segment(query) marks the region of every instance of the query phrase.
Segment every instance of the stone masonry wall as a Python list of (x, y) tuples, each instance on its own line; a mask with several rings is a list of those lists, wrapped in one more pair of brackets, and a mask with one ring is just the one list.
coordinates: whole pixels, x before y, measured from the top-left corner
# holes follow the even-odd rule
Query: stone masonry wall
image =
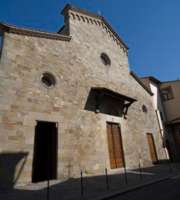
[[(147, 142), (146, 133), (150, 132), (154, 134), (157, 151), (159, 159), (165, 159), (155, 113), (153, 109), (152, 98), (129, 74), (127, 54), (109, 35), (101, 26), (70, 18), (70, 34), (72, 38), (71, 42), (53, 40), (20, 35), (5, 33), (4, 39), (4, 43), (0, 65), (0, 76), (1, 80), (0, 95), (0, 149), (1, 155), (6, 154), (14, 155), (23, 154), (22, 158), (17, 158), (14, 169), (3, 168), (0, 173), (1, 180), (5, 181), (9, 169), (15, 173), (12, 176), (13, 180), (18, 180), (18, 183), (23, 182), (27, 183), (31, 181), (34, 140), (35, 125), (37, 120), (58, 122), (58, 178), (62, 179), (70, 177), (78, 177), (81, 169), (85, 170), (87, 175), (95, 175), (103, 173), (106, 166), (111, 174), (118, 171), (110, 169), (107, 139), (106, 122), (109, 121), (120, 123), (127, 168), (134, 168), (138, 167), (139, 155), (142, 159), (143, 166), (147, 166), (151, 165), (151, 160)], [(91, 87), (105, 87), (138, 100), (130, 107), (126, 120), (122, 118), (88, 111), (84, 109), (87, 99)], [(41, 74), (46, 71), (50, 72), (55, 75), (57, 82), (56, 87), (49, 89), (44, 87), (40, 80)], [(100, 55), (103, 52), (107, 53), (111, 59), (111, 66), (107, 67), (101, 62)], [(142, 112), (142, 106), (144, 103), (148, 107), (148, 113)]]

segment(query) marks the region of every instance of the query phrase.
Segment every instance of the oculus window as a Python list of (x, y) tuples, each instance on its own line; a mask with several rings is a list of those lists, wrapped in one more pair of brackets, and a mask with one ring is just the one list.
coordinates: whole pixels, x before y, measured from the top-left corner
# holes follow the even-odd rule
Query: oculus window
[(41, 81), (42, 83), (45, 87), (50, 88), (54, 87), (56, 84), (56, 79), (54, 75), (48, 72), (44, 72), (41, 76)]

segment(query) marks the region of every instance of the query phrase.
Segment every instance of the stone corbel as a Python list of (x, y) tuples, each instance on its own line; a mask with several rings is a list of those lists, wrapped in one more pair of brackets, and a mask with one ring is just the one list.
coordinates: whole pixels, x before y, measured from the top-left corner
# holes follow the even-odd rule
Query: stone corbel
[(133, 102), (129, 102), (129, 103), (124, 104), (123, 109), (123, 113), (124, 119), (127, 119), (127, 116), (126, 118), (128, 111), (129, 107), (131, 106)]

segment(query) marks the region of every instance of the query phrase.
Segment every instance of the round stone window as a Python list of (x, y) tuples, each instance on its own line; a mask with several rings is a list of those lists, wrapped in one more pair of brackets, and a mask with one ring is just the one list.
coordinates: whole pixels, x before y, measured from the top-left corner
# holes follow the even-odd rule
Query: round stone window
[(41, 81), (45, 87), (51, 88), (52, 87), (56, 85), (56, 80), (54, 75), (48, 72), (44, 72), (46, 73), (43, 73), (41, 77)]
[(111, 61), (109, 57), (106, 53), (102, 53), (101, 55), (101, 59), (104, 65), (111, 65)]

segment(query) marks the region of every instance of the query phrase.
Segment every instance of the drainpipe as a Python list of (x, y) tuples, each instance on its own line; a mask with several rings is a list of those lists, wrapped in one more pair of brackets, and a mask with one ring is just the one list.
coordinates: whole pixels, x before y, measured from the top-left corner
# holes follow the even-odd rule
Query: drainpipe
[(160, 123), (158, 115), (158, 110), (156, 109), (155, 111), (158, 123), (159, 128), (159, 132), (161, 137), (162, 142), (165, 153), (166, 156), (169, 161), (169, 156), (167, 150), (165, 145), (164, 147), (164, 142), (163, 133), (163, 129), (161, 129)]
[(161, 128), (159, 119), (158, 114), (158, 110), (155, 110), (156, 115), (158, 123), (159, 128), (159, 132), (163, 143), (164, 143), (163, 140), (163, 135), (162, 131), (163, 131)]

